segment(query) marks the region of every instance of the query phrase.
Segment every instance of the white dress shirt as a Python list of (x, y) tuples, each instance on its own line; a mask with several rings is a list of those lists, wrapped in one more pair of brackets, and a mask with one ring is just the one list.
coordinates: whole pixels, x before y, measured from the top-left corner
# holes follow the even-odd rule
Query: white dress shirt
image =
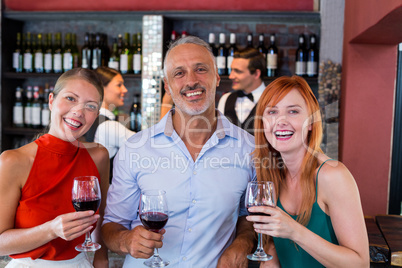
[(110, 120), (100, 123), (95, 133), (94, 141), (103, 145), (107, 149), (109, 153), (109, 157), (112, 158), (117, 152), (119, 148), (123, 145), (125, 141), (135, 133), (124, 126), (124, 125), (117, 121), (115, 121), (115, 116), (112, 112), (104, 108), (100, 108), (100, 114), (108, 118)]
[[(262, 94), (265, 89), (265, 84), (261, 82), (261, 85), (257, 88), (251, 92), (253, 96), (254, 100), (255, 101), (251, 101), (249, 98), (245, 97), (238, 97), (235, 104), (235, 111), (240, 123), (243, 123), (247, 118), (251, 111), (258, 102)], [(229, 96), (232, 92), (230, 92), (225, 94), (220, 98), (217, 109), (222, 113), (224, 113), (225, 109), (226, 102)]]

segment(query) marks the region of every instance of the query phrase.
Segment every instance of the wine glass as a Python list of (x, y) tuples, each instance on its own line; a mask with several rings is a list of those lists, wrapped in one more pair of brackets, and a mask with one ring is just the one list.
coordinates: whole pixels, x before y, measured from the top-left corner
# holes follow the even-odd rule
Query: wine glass
[[(258, 181), (248, 182), (245, 200), (246, 207), (249, 208), (255, 206), (268, 206), (275, 207), (275, 201), (276, 203), (274, 186), (271, 181), (266, 181), (262, 182)], [(266, 253), (263, 248), (262, 238), (262, 234), (258, 232), (258, 245), (256, 251), (252, 254), (247, 255), (247, 259), (255, 261), (268, 261), (272, 259), (272, 256)], [(258, 212), (250, 212), (249, 211), (250, 215), (254, 215), (267, 216), (266, 214)]]
[[(72, 201), (75, 211), (82, 211), (93, 210), (95, 213), (98, 209), (101, 201), (101, 193), (98, 178), (94, 176), (82, 176), (74, 178), (72, 193)], [(90, 232), (87, 232), (84, 243), (75, 247), (76, 250), (81, 252), (96, 251), (102, 247), (98, 243), (92, 242)]]
[[(139, 212), (141, 221), (144, 227), (148, 230), (155, 232), (159, 232), (166, 224), (168, 220), (168, 211), (166, 195), (165, 191), (159, 190), (149, 190), (141, 193), (140, 208)], [(163, 267), (168, 265), (169, 261), (162, 260), (159, 254), (157, 247), (154, 254), (151, 258), (144, 262), (145, 265), (149, 267)]]

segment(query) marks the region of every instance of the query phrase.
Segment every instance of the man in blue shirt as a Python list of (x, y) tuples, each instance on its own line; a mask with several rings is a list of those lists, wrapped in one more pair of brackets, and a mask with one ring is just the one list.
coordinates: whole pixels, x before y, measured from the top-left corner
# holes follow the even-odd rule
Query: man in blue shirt
[[(188, 36), (173, 43), (166, 54), (164, 65), (164, 78), (166, 93), (170, 94), (175, 104), (175, 109), (170, 111), (159, 123), (131, 137), (118, 153), (114, 163), (113, 182), (109, 189), (102, 233), (105, 242), (112, 251), (127, 254), (123, 267), (142, 267), (145, 259), (151, 257), (155, 248), (159, 248), (159, 253), (162, 258), (170, 261), (169, 267), (247, 267), (247, 253), (251, 252), (255, 241), (255, 234), (251, 223), (247, 222), (244, 217), (247, 213), (244, 203), (245, 190), (248, 182), (257, 179), (251, 159), (251, 153), (254, 148), (254, 138), (248, 133), (229, 122), (219, 111), (215, 110), (215, 96), (220, 80), (209, 45), (198, 37)], [(143, 227), (137, 213), (141, 191), (157, 189), (166, 191), (167, 201), (169, 209), (169, 218), (164, 230), (159, 233), (150, 232)]]

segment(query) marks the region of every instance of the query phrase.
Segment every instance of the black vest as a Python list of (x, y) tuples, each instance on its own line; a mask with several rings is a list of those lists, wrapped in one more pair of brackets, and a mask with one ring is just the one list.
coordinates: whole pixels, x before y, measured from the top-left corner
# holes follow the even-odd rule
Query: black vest
[(254, 135), (254, 119), (257, 105), (255, 105), (246, 119), (243, 123), (240, 123), (240, 122), (236, 114), (235, 107), (236, 101), (238, 97), (236, 93), (237, 92), (232, 92), (227, 99), (225, 105), (224, 111), (224, 115), (228, 118), (230, 122), (243, 129), (250, 133), (252, 135)]
[[(111, 120), (107, 117), (103, 115), (99, 115), (91, 127), (84, 136), (86, 141), (89, 142), (94, 142), (94, 137), (97, 129), (100, 124), (106, 121), (107, 121)], [(110, 184), (112, 181), (113, 162), (115, 156), (113, 156), (110, 160), (109, 180)]]

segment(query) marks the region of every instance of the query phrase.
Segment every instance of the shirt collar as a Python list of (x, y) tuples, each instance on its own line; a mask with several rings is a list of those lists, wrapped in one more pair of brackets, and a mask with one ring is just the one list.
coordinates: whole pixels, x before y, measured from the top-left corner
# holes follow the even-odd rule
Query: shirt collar
[(115, 116), (111, 111), (105, 108), (101, 107), (99, 111), (99, 114), (104, 116), (110, 119), (111, 120), (115, 120), (116, 117)]
[[(229, 136), (238, 139), (240, 134), (239, 135), (238, 129), (235, 125), (231, 124), (229, 120), (218, 110), (216, 110), (217, 116), (217, 126), (215, 132), (218, 139), (222, 139), (226, 136)], [(161, 120), (155, 127), (154, 133), (151, 136), (155, 136), (162, 133), (171, 138), (174, 130), (172, 117), (175, 111), (172, 108)]]
[(259, 100), (261, 96), (265, 89), (265, 85), (263, 81), (261, 84), (261, 85), (251, 92), (253, 96), (254, 100), (254, 103), (257, 103)]

